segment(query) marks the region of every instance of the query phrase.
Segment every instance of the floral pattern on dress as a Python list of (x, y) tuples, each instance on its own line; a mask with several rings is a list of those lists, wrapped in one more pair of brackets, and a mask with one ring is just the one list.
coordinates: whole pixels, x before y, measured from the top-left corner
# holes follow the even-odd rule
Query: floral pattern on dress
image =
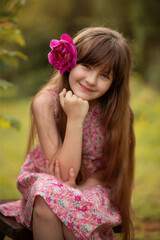
[[(22, 199), (18, 201), (0, 205), (0, 212), (7, 216), (15, 216), (17, 221), (21, 223), (31, 230), (33, 206), (35, 197), (39, 195), (43, 198), (52, 210), (59, 218), (75, 235), (79, 240), (97, 240), (102, 239), (113, 240), (114, 238), (113, 227), (119, 225), (121, 222), (121, 218), (118, 210), (113, 207), (110, 200), (110, 191), (103, 186), (97, 185), (86, 189), (82, 191), (71, 187), (62, 183), (55, 177), (46, 173), (46, 162), (40, 144), (38, 144), (28, 154), (20, 172), (17, 182), (17, 187), (22, 195)], [(100, 109), (99, 104), (90, 109), (84, 123), (83, 143), (82, 158), (88, 171), (88, 175), (92, 175), (99, 167), (103, 166), (103, 156), (104, 134), (100, 116)], [(55, 104), (57, 107), (57, 94), (52, 93)], [(56, 106), (55, 119), (57, 112), (57, 108)]]

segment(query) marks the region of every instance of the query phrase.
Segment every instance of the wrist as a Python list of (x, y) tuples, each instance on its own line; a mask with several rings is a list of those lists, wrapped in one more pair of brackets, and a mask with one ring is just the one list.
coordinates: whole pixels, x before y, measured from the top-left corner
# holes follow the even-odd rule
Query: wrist
[(68, 117), (67, 120), (67, 125), (74, 127), (83, 128), (83, 126), (84, 120), (78, 119), (76, 119)]

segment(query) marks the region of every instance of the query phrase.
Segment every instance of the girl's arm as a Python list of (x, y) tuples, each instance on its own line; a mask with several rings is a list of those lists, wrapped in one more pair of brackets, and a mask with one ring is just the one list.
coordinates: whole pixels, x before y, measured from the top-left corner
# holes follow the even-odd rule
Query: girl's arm
[(65, 184), (70, 186), (74, 188), (77, 188), (81, 190), (85, 190), (85, 189), (98, 185), (102, 185), (103, 187), (103, 183), (99, 180), (98, 179), (97, 174), (93, 174), (92, 176), (87, 178), (87, 179), (83, 184), (77, 185), (76, 184), (76, 176), (74, 171), (72, 167), (69, 171), (69, 179), (66, 181), (63, 180), (61, 174), (60, 168), (60, 164), (59, 164), (58, 160), (53, 160), (52, 165), (53, 166), (49, 165), (49, 161), (47, 159), (47, 170), (46, 168), (47, 173), (52, 175), (56, 177), (58, 179)]
[(34, 117), (37, 130), (40, 144), (41, 144), (42, 150), (46, 158), (47, 159), (51, 162), (53, 159), (58, 150), (62, 144), (60, 136), (56, 125), (56, 121), (54, 117), (54, 111), (55, 109), (53, 97), (48, 91), (45, 91), (36, 96), (32, 102), (31, 109)]
[(80, 168), (81, 163), (82, 151), (83, 125), (83, 123), (86, 116), (88, 112), (89, 106), (88, 101), (80, 99), (70, 91), (66, 92), (65, 88), (60, 94), (60, 103), (63, 109), (67, 116), (67, 123), (65, 136), (63, 144), (56, 156), (56, 159), (59, 161), (61, 174), (64, 181), (68, 180), (69, 176), (69, 171), (72, 167), (73, 168), (76, 176), (77, 176)]
[(59, 160), (60, 164), (61, 174), (64, 181), (67, 181), (69, 178), (69, 169), (73, 168), (77, 177), (79, 171), (81, 162), (82, 146), (83, 126), (83, 122), (88, 111), (89, 106), (87, 101), (85, 101), (77, 97), (70, 91), (66, 93), (66, 90), (63, 90), (60, 94), (60, 101), (61, 105), (67, 116), (67, 123), (65, 136), (63, 144), (61, 142), (60, 136), (58, 131), (54, 117), (54, 104), (52, 96), (47, 91), (41, 94), (35, 98), (32, 104), (32, 109), (36, 124), (39, 138), (44, 155), (48, 159), (50, 163), (55, 158)]

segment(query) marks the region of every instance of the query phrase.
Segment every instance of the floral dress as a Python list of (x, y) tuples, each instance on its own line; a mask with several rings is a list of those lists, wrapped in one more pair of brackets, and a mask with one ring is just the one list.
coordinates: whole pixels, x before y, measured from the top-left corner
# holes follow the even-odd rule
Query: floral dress
[[(115, 239), (112, 228), (120, 224), (121, 220), (120, 215), (118, 210), (114, 208), (110, 201), (110, 191), (101, 185), (97, 185), (83, 190), (76, 189), (62, 183), (55, 177), (46, 173), (46, 162), (40, 144), (37, 144), (28, 154), (20, 172), (17, 183), (17, 186), (22, 195), (22, 199), (15, 202), (0, 205), (0, 212), (7, 216), (15, 216), (17, 221), (30, 229), (32, 224), (32, 216), (34, 200), (37, 195), (41, 196), (56, 215), (75, 235), (80, 240), (97, 240), (102, 239), (111, 240)], [(99, 168), (103, 165), (103, 155), (104, 133), (101, 121), (100, 106), (97, 104), (89, 110), (84, 122), (82, 158), (86, 167), (89, 177)], [(52, 92), (55, 107), (55, 111), (54, 115), (57, 122), (57, 115), (58, 97), (56, 93)]]

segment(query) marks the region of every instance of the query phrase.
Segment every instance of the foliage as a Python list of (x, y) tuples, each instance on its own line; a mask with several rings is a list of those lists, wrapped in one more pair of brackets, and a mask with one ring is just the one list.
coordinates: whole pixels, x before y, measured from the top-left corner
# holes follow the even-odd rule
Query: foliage
[(18, 131), (20, 128), (20, 123), (17, 119), (6, 116), (1, 114), (0, 117), (0, 127), (4, 129), (9, 129), (7, 128), (13, 127), (17, 129)]
[(148, 0), (135, 0), (131, 1), (130, 8), (130, 12), (129, 19), (131, 23), (132, 33), (134, 39), (133, 45), (133, 49), (135, 54), (136, 62), (136, 68), (139, 72), (143, 73), (143, 80), (155, 86), (160, 87), (160, 67), (159, 69), (160, 61), (160, 30), (159, 32), (160, 24), (159, 10), (160, 8), (160, 0), (154, 0), (152, 1)]
[(18, 67), (18, 62), (17, 58), (26, 59), (27, 57), (23, 53), (19, 51), (15, 51), (11, 50), (13, 47), (15, 43), (21, 46), (25, 46), (25, 42), (20, 30), (18, 29), (17, 24), (18, 19), (17, 15), (20, 8), (24, 3), (24, 1), (20, 0), (1, 0), (0, 5), (0, 46), (1, 44), (0, 51), (0, 64), (4, 67), (9, 64), (13, 65), (14, 67)]
[(1, 78), (0, 81), (0, 89), (1, 87), (4, 91), (5, 90), (13, 86), (13, 84), (9, 82), (4, 79)]
[[(24, 46), (25, 42), (23, 37), (20, 31), (17, 27), (17, 23), (18, 19), (17, 15), (20, 8), (24, 3), (24, 0), (1, 0), (0, 5), (0, 66), (3, 73), (6, 68), (8, 71), (8, 65), (12, 65), (14, 67), (18, 67), (18, 58), (26, 60), (27, 59), (26, 55), (19, 51), (11, 50), (14, 46), (14, 44), (19, 44), (17, 45)], [(4, 129), (12, 127), (19, 129), (20, 127), (20, 123), (19, 121), (15, 119), (1, 114), (0, 117), (0, 128), (4, 128)], [(11, 82), (10, 84), (6, 79), (3, 79), (3, 74), (2, 72), (2, 76), (0, 79), (0, 89), (5, 90), (12, 86)]]

